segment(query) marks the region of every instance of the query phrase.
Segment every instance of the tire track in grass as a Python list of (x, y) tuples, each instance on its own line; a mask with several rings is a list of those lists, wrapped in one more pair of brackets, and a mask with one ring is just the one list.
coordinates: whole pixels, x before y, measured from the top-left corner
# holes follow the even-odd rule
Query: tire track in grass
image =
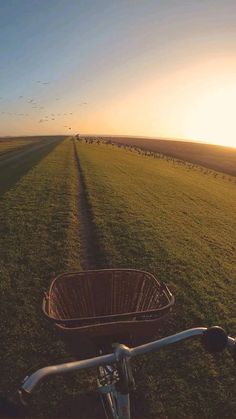
[(80, 163), (79, 155), (76, 146), (75, 139), (74, 141), (74, 148), (75, 158), (77, 163), (79, 182), (78, 208), (79, 218), (79, 229), (80, 245), (79, 254), (80, 264), (82, 269), (86, 270), (93, 269), (97, 269), (107, 267), (107, 261), (105, 255), (100, 246), (97, 233), (96, 226), (93, 220), (93, 215), (92, 208), (89, 202), (87, 191), (87, 188), (82, 169)]
[[(137, 155), (106, 145), (87, 144), (83, 141), (77, 143), (83, 173), (89, 194), (89, 200), (102, 244), (106, 248), (109, 259), (115, 266), (131, 266), (135, 268), (142, 268), (155, 273), (157, 277), (166, 282), (177, 297), (177, 303), (167, 328), (163, 329), (163, 336), (189, 327), (219, 324), (229, 332), (235, 330), (236, 322), (234, 298), (235, 292), (235, 241), (236, 221), (234, 208), (235, 196), (235, 186), (220, 179), (216, 179), (195, 171), (190, 171), (185, 167), (174, 167), (169, 162)], [(166, 349), (134, 363), (137, 388), (133, 406), (133, 410), (137, 417), (157, 417), (168, 418), (189, 417), (193, 418), (234, 417), (236, 405), (233, 389), (235, 382), (232, 376), (232, 362), (230, 357), (213, 358), (205, 353), (197, 341)]]
[[(60, 144), (37, 165), (30, 170), (11, 190), (6, 193), (0, 203), (0, 315), (1, 319), (0, 328), (0, 369), (1, 373), (0, 390), (4, 394), (11, 394), (16, 389), (29, 368), (37, 369), (41, 365), (48, 365), (54, 362), (56, 358), (66, 356), (58, 335), (51, 324), (47, 323), (43, 317), (41, 307), (43, 291), (47, 290), (52, 279), (61, 272), (80, 269), (78, 254), (79, 245), (78, 228), (78, 174), (72, 142), (69, 139)], [(81, 373), (77, 379), (55, 377), (49, 382), (45, 381), (33, 395), (34, 415), (41, 413), (45, 415), (48, 411), (57, 416), (61, 399), (60, 410), (67, 416), (64, 405), (75, 391), (80, 392), (87, 387), (87, 377)]]

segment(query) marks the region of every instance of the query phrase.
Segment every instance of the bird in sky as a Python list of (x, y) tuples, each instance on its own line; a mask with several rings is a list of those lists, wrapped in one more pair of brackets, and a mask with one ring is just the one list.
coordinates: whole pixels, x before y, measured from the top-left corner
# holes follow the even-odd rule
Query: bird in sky
[(50, 83), (51, 82), (44, 82), (40, 80), (36, 80), (35, 83), (42, 84), (42, 85), (46, 85)]

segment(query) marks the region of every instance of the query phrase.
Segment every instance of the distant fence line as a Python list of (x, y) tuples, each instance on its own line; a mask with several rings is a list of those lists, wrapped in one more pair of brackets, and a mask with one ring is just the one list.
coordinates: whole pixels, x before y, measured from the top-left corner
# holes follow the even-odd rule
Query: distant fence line
[(77, 141), (82, 142), (89, 144), (95, 144), (99, 145), (100, 144), (109, 145), (113, 147), (122, 148), (127, 151), (136, 153), (143, 156), (155, 158), (162, 159), (168, 162), (172, 162), (174, 164), (180, 165), (187, 167), (188, 169), (200, 171), (204, 174), (213, 176), (215, 178), (220, 178), (236, 184), (236, 179), (233, 177), (228, 175), (221, 172), (217, 172), (213, 170), (197, 164), (189, 162), (185, 160), (182, 160), (178, 158), (160, 153), (147, 150), (141, 148), (136, 145), (130, 145), (119, 143), (114, 142), (110, 139), (105, 139), (102, 137), (91, 137), (75, 136)]

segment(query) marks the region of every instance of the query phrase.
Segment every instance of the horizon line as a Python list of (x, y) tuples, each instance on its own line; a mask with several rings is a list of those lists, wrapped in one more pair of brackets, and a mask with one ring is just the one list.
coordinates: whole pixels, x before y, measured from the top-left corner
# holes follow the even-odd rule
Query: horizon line
[(164, 141), (185, 142), (195, 144), (209, 145), (214, 146), (225, 147), (230, 148), (235, 150), (236, 146), (225, 145), (216, 143), (208, 142), (207, 141), (209, 140), (199, 139), (180, 138), (172, 137), (162, 137), (140, 135), (117, 134), (84, 133), (76, 132), (78, 133), (70, 134), (42, 134), (44, 135), (36, 134), (24, 134), (16, 136), (12, 135), (0, 135), (0, 139), (7, 138), (11, 138), (34, 137), (39, 137), (62, 136), (71, 136), (80, 135), (86, 137), (93, 137), (91, 136), (100, 137), (105, 137), (107, 138), (112, 137), (119, 138), (146, 139), (150, 139)]

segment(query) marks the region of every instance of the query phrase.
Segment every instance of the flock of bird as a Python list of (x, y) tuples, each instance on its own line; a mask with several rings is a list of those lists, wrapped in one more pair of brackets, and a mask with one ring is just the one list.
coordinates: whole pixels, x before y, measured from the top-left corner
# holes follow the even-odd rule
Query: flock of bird
[[(64, 112), (58, 113), (54, 112), (56, 113), (48, 113), (40, 118), (38, 121), (39, 124), (51, 121), (55, 121), (59, 119), (73, 115), (73, 112)], [(45, 107), (40, 104), (33, 98), (21, 95), (16, 99), (25, 103), (31, 107), (31, 109), (36, 109), (41, 111), (45, 109)], [(29, 113), (1, 111), (2, 116), (3, 115), (10, 115), (20, 117), (29, 117), (30, 115)], [(42, 80), (36, 80), (35, 83), (39, 84), (42, 86), (46, 86), (50, 84), (50, 82), (40, 81)], [(86, 102), (81, 102), (78, 106), (84, 106), (89, 104)], [(62, 126), (70, 130), (73, 128), (67, 124)], [(54, 101), (58, 101), (61, 99), (57, 97)], [(3, 97), (0, 97), (0, 101), (3, 100)]]

